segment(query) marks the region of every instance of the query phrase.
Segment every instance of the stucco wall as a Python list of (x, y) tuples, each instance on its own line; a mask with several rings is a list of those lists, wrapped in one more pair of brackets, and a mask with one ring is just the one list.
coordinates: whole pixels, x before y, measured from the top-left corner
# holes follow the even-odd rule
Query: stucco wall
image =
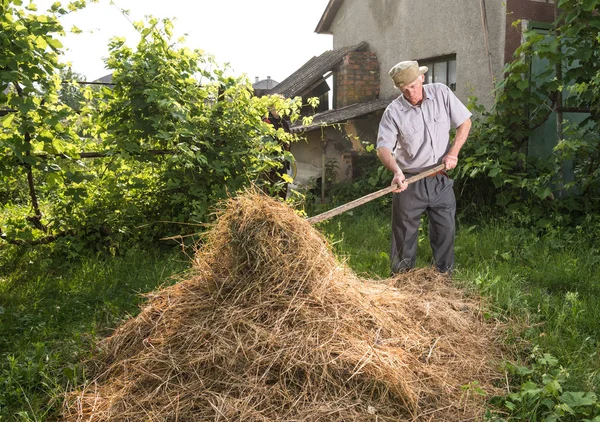
[[(493, 86), (489, 68), (479, 0), (344, 0), (331, 25), (334, 48), (357, 44), (362, 41), (368, 41), (369, 50), (376, 53), (381, 65), (381, 89), (380, 98), (389, 98), (399, 95), (388, 75), (388, 71), (393, 65), (402, 60), (422, 60), (450, 54), (456, 54), (457, 66), (457, 96), (466, 103), (468, 96), (476, 96), (483, 105), (490, 106), (493, 102), (492, 90)], [(492, 67), (496, 78), (501, 77), (503, 65), (506, 15), (505, 10), (505, 2), (500, 0), (485, 0), (489, 34), (489, 47), (492, 58)]]
[(336, 181), (351, 180), (354, 170), (352, 166), (352, 155), (363, 152), (366, 143), (374, 143), (376, 139), (377, 125), (381, 117), (382, 112), (375, 112), (370, 119), (359, 119), (351, 120), (339, 125), (323, 127), (323, 132), (319, 129), (303, 134), (300, 141), (291, 145), (291, 151), (297, 161), (322, 168), (323, 153), (322, 140), (326, 140), (325, 161), (337, 160)]

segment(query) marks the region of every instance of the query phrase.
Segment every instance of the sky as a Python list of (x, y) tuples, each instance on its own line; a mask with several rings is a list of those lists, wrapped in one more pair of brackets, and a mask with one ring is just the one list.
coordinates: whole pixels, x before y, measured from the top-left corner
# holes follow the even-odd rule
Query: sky
[[(253, 84), (256, 76), (261, 80), (269, 76), (279, 83), (310, 59), (332, 48), (332, 36), (316, 34), (315, 29), (329, 0), (113, 0), (99, 0), (99, 3), (91, 3), (84, 9), (62, 17), (61, 22), (67, 34), (61, 41), (66, 49), (63, 61), (71, 63), (74, 71), (84, 75), (89, 82), (110, 73), (104, 66), (103, 58), (107, 56), (109, 39), (115, 36), (125, 37), (129, 46), (135, 47), (139, 38), (131, 23), (142, 20), (149, 15), (159, 18), (173, 19), (175, 39), (185, 35), (184, 45), (192, 49), (200, 49), (213, 56), (220, 65), (228, 63), (234, 76), (246, 74)], [(41, 12), (55, 0), (34, 0)], [(73, 25), (82, 30), (81, 34), (69, 33)], [(129, 11), (128, 18), (121, 13), (121, 8)]]

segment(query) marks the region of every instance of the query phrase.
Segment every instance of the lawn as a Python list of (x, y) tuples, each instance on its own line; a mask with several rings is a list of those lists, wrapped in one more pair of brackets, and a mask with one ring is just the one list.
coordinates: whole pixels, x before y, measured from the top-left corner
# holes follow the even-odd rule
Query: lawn
[[(32, 249), (0, 248), (0, 421), (52, 420), (60, 409), (61, 393), (87, 378), (82, 362), (93, 353), (96, 340), (106, 335), (121, 322), (136, 313), (145, 293), (176, 281), (190, 265), (190, 258), (178, 248), (163, 245), (159, 247), (133, 248), (116, 256), (89, 255), (75, 259), (64, 258), (50, 247)], [(529, 230), (506, 221), (481, 221), (477, 222), (459, 222), (456, 243), (456, 267), (454, 283), (484, 295), (488, 304), (487, 315), (512, 327), (507, 333), (506, 343), (519, 359), (518, 369), (507, 374), (513, 391), (519, 391), (519, 385), (538, 375), (542, 384), (543, 375), (554, 374), (562, 390), (556, 393), (548, 392), (556, 402), (564, 391), (582, 393), (576, 397), (587, 400), (597, 407), (596, 397), (584, 392), (600, 392), (600, 360), (598, 356), (600, 341), (600, 305), (599, 244), (593, 235), (599, 228)], [(331, 241), (337, 254), (363, 277), (384, 278), (389, 275), (389, 211), (385, 203), (375, 202), (318, 225), (319, 230)], [(425, 224), (420, 234), (418, 266), (428, 266), (431, 257)], [(532, 410), (526, 409), (509, 420), (530, 420)]]
[[(519, 347), (536, 347), (555, 356), (562, 365), (570, 369), (569, 383), (572, 388), (600, 391), (600, 360), (598, 355), (600, 341), (600, 242), (591, 234), (599, 228), (549, 228), (541, 232), (517, 226), (506, 221), (480, 221), (458, 223), (455, 249), (457, 266), (453, 281), (467, 289), (475, 289), (490, 301), (490, 310), (499, 320), (509, 320), (525, 328), (512, 340), (519, 343)], [(353, 215), (342, 215), (320, 226), (333, 243), (337, 252), (356, 272), (372, 277), (387, 277), (389, 273), (389, 254), (390, 212), (384, 207), (375, 205), (354, 211)], [(432, 258), (425, 221), (419, 237), (418, 266), (428, 266)]]

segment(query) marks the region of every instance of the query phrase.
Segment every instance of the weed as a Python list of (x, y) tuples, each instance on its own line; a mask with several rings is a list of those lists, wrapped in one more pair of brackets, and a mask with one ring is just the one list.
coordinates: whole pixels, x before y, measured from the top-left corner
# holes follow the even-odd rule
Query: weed
[(520, 420), (525, 421), (543, 421), (547, 422), (562, 421), (600, 421), (600, 404), (595, 393), (580, 391), (570, 391), (565, 389), (566, 382), (569, 377), (568, 370), (560, 366), (558, 360), (550, 354), (541, 352), (536, 347), (530, 357), (534, 360), (532, 366), (521, 366), (507, 363), (507, 370), (513, 378), (513, 384), (520, 385), (518, 390), (505, 396), (491, 398), (491, 402), (495, 407), (488, 412), (488, 419), (492, 421)]

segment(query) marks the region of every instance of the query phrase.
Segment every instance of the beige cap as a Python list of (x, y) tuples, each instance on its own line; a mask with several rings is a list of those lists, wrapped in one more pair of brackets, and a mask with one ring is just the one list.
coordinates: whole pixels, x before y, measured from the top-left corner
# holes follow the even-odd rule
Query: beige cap
[(390, 69), (389, 74), (392, 78), (397, 86), (401, 87), (409, 84), (416, 80), (420, 75), (425, 74), (429, 70), (427, 66), (419, 66), (417, 61), (404, 61), (400, 62)]

